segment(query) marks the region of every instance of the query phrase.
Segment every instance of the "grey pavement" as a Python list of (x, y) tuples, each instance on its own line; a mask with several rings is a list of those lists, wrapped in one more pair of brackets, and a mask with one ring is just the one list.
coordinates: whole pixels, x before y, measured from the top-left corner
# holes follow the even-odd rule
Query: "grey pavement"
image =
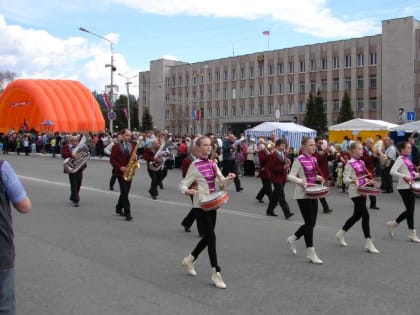
[[(119, 191), (108, 191), (108, 181), (112, 171), (107, 160), (90, 160), (84, 175), (80, 207), (74, 208), (67, 204), (69, 188), (67, 175), (62, 173), (62, 158), (32, 156), (0, 155), (9, 160), (19, 175), (33, 203), (32, 213), (25, 215), (14, 212), (14, 222), (17, 252), (16, 265), (17, 314), (286, 314), (420, 314), (417, 264), (420, 258), (420, 244), (407, 242), (408, 231), (405, 222), (398, 228), (394, 239), (389, 238), (385, 225), (403, 209), (398, 193), (378, 196), (379, 210), (371, 210), (371, 229), (380, 255), (370, 254), (364, 251), (364, 241), (359, 222), (350, 230), (346, 238), (349, 247), (343, 248), (338, 245), (334, 235), (352, 213), (352, 203), (347, 195), (333, 188), (328, 198), (333, 214), (319, 213), (315, 236), (315, 247), (324, 265), (312, 265), (306, 259), (303, 239), (298, 241), (297, 256), (290, 255), (285, 239), (295, 231), (302, 222), (295, 200), (291, 199), (293, 184), (286, 184), (286, 190), (290, 206), (296, 214), (289, 220), (283, 220), (279, 206), (275, 211), (281, 215), (277, 219), (265, 215), (266, 202), (260, 205), (254, 197), (261, 184), (257, 178), (241, 177), (245, 191), (235, 192), (233, 186), (228, 188), (230, 199), (226, 206), (219, 210), (216, 230), (218, 255), (223, 277), (228, 287), (225, 291), (214, 288), (210, 282), (211, 268), (206, 250), (201, 254), (196, 263), (197, 277), (188, 276), (181, 265), (181, 259), (190, 252), (199, 240), (195, 226), (192, 233), (185, 233), (179, 224), (190, 208), (190, 200), (176, 190), (181, 175), (178, 169), (171, 170), (156, 202), (148, 196), (149, 180), (144, 164), (134, 178), (131, 198), (134, 220), (128, 223), (113, 214)], [(414, 220), (420, 221), (418, 208)]]

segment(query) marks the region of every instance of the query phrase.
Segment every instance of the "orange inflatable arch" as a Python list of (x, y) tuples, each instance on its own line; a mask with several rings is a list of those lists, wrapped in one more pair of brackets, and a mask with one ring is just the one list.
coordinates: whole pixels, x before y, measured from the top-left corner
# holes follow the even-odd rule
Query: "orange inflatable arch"
[(98, 103), (90, 91), (78, 81), (68, 80), (17, 79), (9, 84), (0, 96), (0, 132), (7, 132), (12, 128), (19, 130), (25, 127), (29, 130), (33, 129), (40, 131), (48, 125), (48, 131), (78, 132), (83, 131), (90, 131), (97, 132), (105, 129), (105, 122)]

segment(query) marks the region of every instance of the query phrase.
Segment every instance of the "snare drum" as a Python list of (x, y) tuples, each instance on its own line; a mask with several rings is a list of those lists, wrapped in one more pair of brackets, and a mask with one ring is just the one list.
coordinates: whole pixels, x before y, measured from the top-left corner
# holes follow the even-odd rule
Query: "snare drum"
[(310, 186), (305, 189), (305, 194), (307, 198), (312, 199), (323, 198), (327, 196), (329, 192), (329, 188), (321, 185), (312, 185), (314, 186)]
[(358, 192), (362, 195), (366, 196), (370, 195), (375, 196), (379, 195), (381, 192), (381, 190), (379, 188), (370, 186), (363, 185), (358, 187)]
[(420, 194), (420, 182), (414, 182), (410, 185), (412, 191), (414, 192), (412, 193), (419, 194)]
[(220, 191), (207, 195), (203, 196), (201, 200), (200, 201), (200, 207), (205, 211), (216, 210), (228, 201), (229, 197), (229, 195), (224, 191)]

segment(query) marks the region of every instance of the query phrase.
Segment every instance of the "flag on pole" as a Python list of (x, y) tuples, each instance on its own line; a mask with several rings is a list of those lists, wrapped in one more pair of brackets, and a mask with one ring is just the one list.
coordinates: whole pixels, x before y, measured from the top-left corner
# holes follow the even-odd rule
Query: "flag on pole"
[(196, 115), (196, 120), (200, 120), (200, 113), (201, 115), (200, 110), (196, 110), (195, 113), (196, 111), (195, 117)]
[(111, 102), (110, 102), (108, 97), (106, 93), (104, 91), (103, 96), (104, 102), (107, 108), (108, 112), (112, 110), (112, 106)]
[(266, 30), (267, 31), (264, 31), (261, 33), (265, 36), (269, 36), (270, 35), (270, 31)]
[(194, 110), (192, 110), (192, 120), (196, 120), (196, 111)]
[(123, 110), (124, 113), (127, 120), (128, 121), (129, 120), (129, 116), (128, 107), (125, 107)]

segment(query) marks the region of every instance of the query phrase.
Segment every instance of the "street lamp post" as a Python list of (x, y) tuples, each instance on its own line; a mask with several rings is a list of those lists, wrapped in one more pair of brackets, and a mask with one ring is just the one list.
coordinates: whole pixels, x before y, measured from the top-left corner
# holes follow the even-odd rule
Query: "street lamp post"
[(130, 102), (129, 85), (133, 83), (129, 81), (131, 79), (137, 76), (138, 75), (136, 75), (129, 77), (126, 76), (120, 73), (118, 73), (118, 75), (126, 79), (126, 83), (127, 95), (127, 113), (128, 129), (131, 130), (131, 115)]
[[(107, 38), (105, 37), (92, 32), (82, 27), (78, 27), (80, 31), (88, 33), (102, 39), (106, 41), (110, 44), (111, 58), (111, 62), (110, 64), (106, 64), (105, 67), (110, 67), (111, 71), (110, 72), (110, 77), (111, 83), (109, 95), (109, 99), (111, 104), (111, 111), (113, 111), (113, 86), (114, 88), (113, 81), (113, 72), (117, 69), (114, 67), (113, 46), (113, 42)], [(112, 135), (113, 132), (113, 120), (109, 118), (109, 128)]]

